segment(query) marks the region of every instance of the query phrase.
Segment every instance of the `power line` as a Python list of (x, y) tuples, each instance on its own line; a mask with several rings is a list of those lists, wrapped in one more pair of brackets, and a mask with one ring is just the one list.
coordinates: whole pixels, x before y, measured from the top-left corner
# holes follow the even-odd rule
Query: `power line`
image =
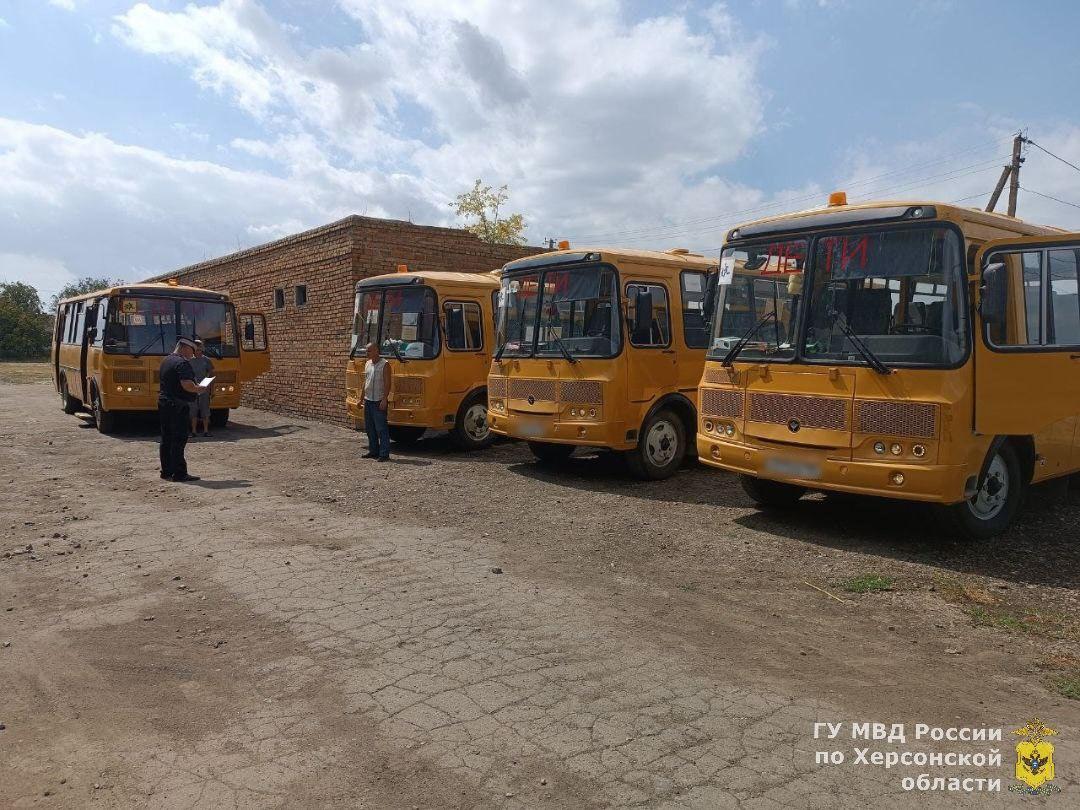
[(1051, 195), (1047, 194), (1021, 186), (1020, 188), (1024, 191), (1063, 204), (1079, 209), (1080, 209), (1080, 204), (1078, 204), (1061, 199)]
[(1061, 157), (1051, 152), (1027, 137), (1026, 142), (1027, 143), (1034, 146), (1048, 155), (1080, 172), (1080, 167)]

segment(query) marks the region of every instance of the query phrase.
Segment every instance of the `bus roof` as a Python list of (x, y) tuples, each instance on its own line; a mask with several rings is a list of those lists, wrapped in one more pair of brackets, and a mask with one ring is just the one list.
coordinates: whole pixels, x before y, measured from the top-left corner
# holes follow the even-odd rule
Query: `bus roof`
[(436, 285), (449, 285), (456, 284), (486, 287), (494, 290), (499, 288), (498, 274), (494, 271), (485, 273), (429, 270), (410, 271), (382, 274), (361, 279), (356, 285), (356, 291), (380, 287), (402, 286), (427, 282)]
[(501, 273), (514, 272), (539, 267), (559, 265), (569, 265), (577, 262), (610, 260), (625, 263), (672, 265), (683, 268), (690, 267), (707, 268), (716, 266), (717, 259), (680, 249), (665, 251), (640, 250), (604, 247), (582, 247), (548, 252), (510, 262), (503, 266)]
[(121, 285), (110, 287), (60, 300), (57, 305), (100, 297), (104, 295), (112, 296), (121, 295), (149, 295), (167, 297), (176, 297), (218, 300), (228, 300), (227, 294), (202, 288), (164, 283), (134, 283), (127, 285)]
[(804, 230), (829, 228), (868, 223), (918, 219), (917, 210), (926, 219), (947, 217), (1001, 231), (1003, 236), (1007, 234), (1026, 235), (1038, 235), (1060, 233), (1061, 229), (1033, 224), (1005, 214), (984, 211), (980, 209), (924, 200), (876, 201), (854, 204), (819, 207), (743, 223), (728, 232), (726, 241)]

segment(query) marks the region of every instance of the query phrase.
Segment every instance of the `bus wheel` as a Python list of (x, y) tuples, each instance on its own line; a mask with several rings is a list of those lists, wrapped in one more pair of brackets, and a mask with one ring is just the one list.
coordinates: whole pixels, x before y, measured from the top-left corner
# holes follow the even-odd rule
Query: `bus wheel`
[(1003, 532), (1012, 521), (1023, 500), (1025, 488), (1019, 459), (1015, 450), (1010, 444), (1006, 443), (998, 448), (990, 462), (982, 486), (972, 499), (943, 508), (952, 528), (964, 537), (971, 540), (985, 540)]
[(567, 461), (573, 453), (575, 449), (574, 445), (534, 441), (529, 441), (528, 444), (530, 450), (536, 459), (543, 464), (558, 464)]
[(675, 474), (683, 462), (686, 452), (686, 431), (680, 418), (672, 410), (662, 409), (650, 416), (646, 421), (641, 431), (637, 448), (626, 452), (624, 457), (630, 470), (634, 476), (644, 480), (658, 480), (665, 479)]
[(388, 430), (391, 441), (403, 446), (410, 446), (415, 444), (421, 439), (425, 432), (425, 428), (416, 426), (400, 425), (389, 425)]
[(230, 409), (226, 408), (222, 408), (218, 409), (211, 409), (210, 416), (210, 425), (216, 429), (222, 429), (227, 426), (229, 417)]
[(747, 495), (759, 506), (769, 508), (787, 508), (795, 505), (806, 492), (806, 488), (791, 484), (769, 480), (747, 475), (740, 475), (740, 481), (741, 485)]
[(486, 397), (480, 394), (465, 401), (459, 409), (451, 435), (452, 440), (457, 447), (463, 450), (477, 450), (485, 448), (491, 444), (494, 438), (489, 429), (487, 418), (487, 406)]
[(95, 423), (98, 431), (103, 434), (109, 434), (114, 432), (116, 427), (116, 418), (115, 414), (104, 410), (102, 406), (100, 396), (96, 388), (92, 389), (92, 410)]
[(68, 388), (66, 376), (62, 376), (60, 383), (60, 394), (63, 412), (70, 415), (77, 413), (81, 405), (80, 401), (70, 396)]

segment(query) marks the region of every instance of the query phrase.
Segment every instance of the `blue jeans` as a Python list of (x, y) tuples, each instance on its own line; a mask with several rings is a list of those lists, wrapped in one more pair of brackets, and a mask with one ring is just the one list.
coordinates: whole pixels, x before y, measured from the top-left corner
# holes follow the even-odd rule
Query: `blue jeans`
[(382, 410), (378, 401), (370, 400), (365, 400), (364, 407), (364, 417), (370, 452), (384, 458), (388, 458), (390, 454), (390, 441), (386, 411)]

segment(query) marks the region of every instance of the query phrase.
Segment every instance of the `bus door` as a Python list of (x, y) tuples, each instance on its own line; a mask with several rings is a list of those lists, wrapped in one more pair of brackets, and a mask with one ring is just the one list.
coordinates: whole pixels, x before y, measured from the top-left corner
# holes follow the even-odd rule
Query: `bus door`
[(90, 384), (100, 364), (100, 356), (96, 352), (94, 357), (90, 358), (90, 348), (95, 345), (101, 346), (101, 332), (105, 327), (105, 304), (107, 298), (88, 301), (86, 305), (85, 322), (80, 348), (79, 375), (81, 383), (84, 402), (90, 403)]
[(678, 384), (678, 369), (676, 348), (672, 342), (669, 292), (664, 285), (656, 281), (630, 280), (625, 285), (627, 308), (626, 328), (627, 334), (627, 394), (631, 402), (649, 402), (655, 400), (665, 392), (675, 390)]
[[(984, 244), (977, 253), (979, 329), (975, 341), (975, 431), (985, 435), (1032, 435), (1044, 430), (1059, 437), (1062, 445), (1076, 440), (1080, 404), (1080, 233), (995, 240)], [(1080, 454), (1072, 449), (1073, 466)]]
[(270, 352), (265, 317), (262, 313), (250, 312), (242, 312), (237, 315), (240, 324), (241, 336), (240, 344), (241, 350), (239, 378), (241, 382), (250, 382), (270, 369)]
[(442, 357), (446, 391), (451, 394), (462, 395), (478, 380), (485, 380), (490, 363), (488, 353), (490, 344), (494, 339), (490, 326), (485, 329), (485, 321), (481, 305), (478, 301), (449, 294), (442, 304), (442, 328), (447, 352)]

